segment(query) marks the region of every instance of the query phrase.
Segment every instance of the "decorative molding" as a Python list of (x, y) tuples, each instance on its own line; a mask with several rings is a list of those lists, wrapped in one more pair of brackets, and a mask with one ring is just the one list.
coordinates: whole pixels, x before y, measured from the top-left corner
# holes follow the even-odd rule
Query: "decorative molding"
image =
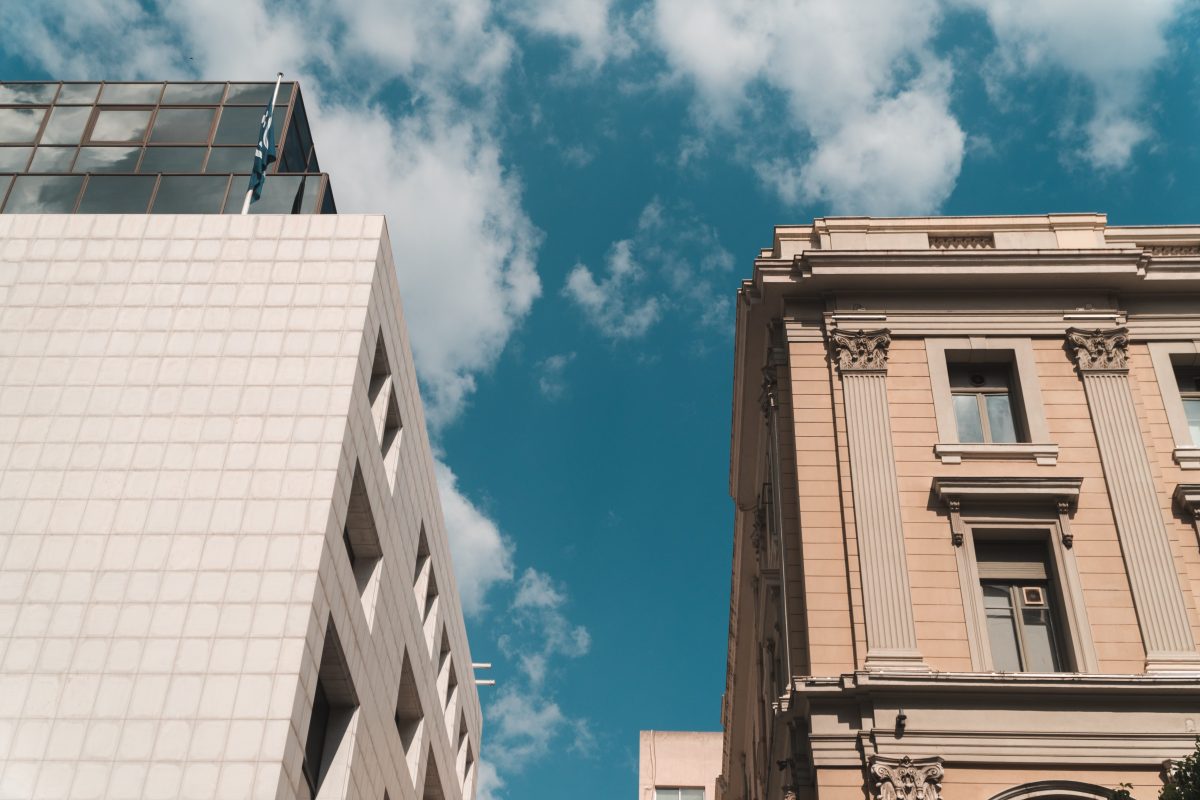
[(1001, 502), (1010, 504), (1053, 503), (1066, 502), (1069, 509), (1077, 502), (1083, 478), (1039, 477), (934, 477), (933, 489), (937, 497), (944, 503), (969, 501), (984, 502)]
[(1071, 509), (1071, 501), (1060, 499), (1056, 501), (1059, 518), (1061, 540), (1064, 547), (1068, 549), (1073, 549), (1073, 533), (1069, 525), (1069, 516)]
[(934, 452), (944, 464), (956, 464), (966, 460), (1027, 460), (1034, 461), (1040, 466), (1056, 466), (1059, 454), (1059, 445), (1047, 443), (973, 443), (939, 442), (934, 447)]
[(881, 756), (871, 756), (869, 769), (872, 787), (872, 797), (878, 800), (941, 800), (941, 782), (944, 776), (943, 759), (936, 757), (913, 760), (908, 755), (898, 759)]
[(951, 236), (930, 234), (928, 238), (930, 248), (935, 249), (953, 250), (994, 249), (996, 245), (993, 233), (978, 235), (957, 235)]
[(1182, 469), (1200, 469), (1200, 446), (1178, 446), (1173, 451), (1173, 461)]
[(1149, 255), (1161, 257), (1164, 256), (1168, 257), (1175, 256), (1196, 256), (1200, 255), (1200, 244), (1177, 244), (1167, 245), (1149, 245), (1144, 248)]
[(828, 335), (834, 348), (839, 370), (843, 372), (853, 371), (876, 370), (881, 371), (887, 369), (887, 354), (891, 339), (889, 329), (880, 329), (869, 331), (860, 330), (853, 332), (834, 329)]
[(1123, 370), (1128, 368), (1128, 329), (1124, 327), (1105, 330), (1099, 328), (1092, 330), (1071, 327), (1066, 332), (1068, 346), (1074, 351), (1073, 356), (1080, 371), (1113, 370)]
[(1113, 790), (1093, 784), (1063, 780), (1047, 780), (1027, 783), (1007, 789), (993, 796), (988, 800), (1039, 800), (1043, 798), (1055, 798), (1061, 800), (1110, 800), (1114, 794)]

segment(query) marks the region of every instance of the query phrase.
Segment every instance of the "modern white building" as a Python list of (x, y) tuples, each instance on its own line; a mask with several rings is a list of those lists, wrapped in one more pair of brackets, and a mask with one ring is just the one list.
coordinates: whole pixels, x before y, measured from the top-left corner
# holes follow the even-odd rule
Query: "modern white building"
[(472, 800), (481, 713), (384, 218), (375, 215), (0, 214), (0, 798), (327, 798)]

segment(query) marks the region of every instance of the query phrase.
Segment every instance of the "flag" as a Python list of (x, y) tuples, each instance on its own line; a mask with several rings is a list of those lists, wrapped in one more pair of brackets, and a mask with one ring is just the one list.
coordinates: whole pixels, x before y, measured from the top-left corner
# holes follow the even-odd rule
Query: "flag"
[(253, 165), (248, 188), (252, 195), (251, 202), (259, 200), (266, 178), (266, 168), (276, 160), (276, 149), (273, 133), (273, 103), (269, 102), (262, 116)]

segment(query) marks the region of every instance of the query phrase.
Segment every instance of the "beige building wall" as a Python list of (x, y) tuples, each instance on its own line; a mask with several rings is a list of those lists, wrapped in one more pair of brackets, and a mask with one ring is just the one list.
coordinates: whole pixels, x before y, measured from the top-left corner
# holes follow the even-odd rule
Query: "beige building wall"
[(655, 800), (656, 789), (698, 788), (704, 790), (703, 800), (712, 800), (715, 796), (717, 778), (721, 770), (722, 732), (705, 732), (653, 731), (639, 732), (639, 777), (638, 800)]
[(319, 798), (472, 798), (481, 717), (388, 239), (381, 216), (0, 216), (0, 798), (308, 798), (305, 755), (318, 680), (332, 704), (326, 749), (320, 755)]

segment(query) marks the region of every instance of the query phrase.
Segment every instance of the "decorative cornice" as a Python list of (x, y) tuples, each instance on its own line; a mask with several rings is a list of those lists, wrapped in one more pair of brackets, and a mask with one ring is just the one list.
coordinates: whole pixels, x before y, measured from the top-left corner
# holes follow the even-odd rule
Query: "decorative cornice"
[(1125, 370), (1128, 366), (1128, 329), (1124, 327), (1106, 330), (1098, 329), (1090, 330), (1072, 327), (1067, 330), (1067, 345), (1074, 351), (1073, 355), (1080, 371)]
[(1057, 504), (1066, 503), (1068, 508), (1078, 500), (1082, 478), (1036, 477), (938, 477), (933, 479), (933, 489), (939, 500), (948, 505), (972, 500), (979, 501), (1024, 504), (1043, 502)]
[(889, 329), (880, 329), (869, 331), (858, 330), (854, 332), (835, 329), (830, 331), (829, 336), (840, 371), (879, 371), (887, 369), (887, 354), (891, 339)]
[(1194, 521), (1200, 522), (1200, 484), (1178, 484), (1173, 495), (1174, 501), (1183, 512)]
[(872, 796), (878, 800), (940, 800), (940, 785), (944, 775), (943, 759), (937, 757), (914, 760), (907, 756), (898, 759), (881, 756), (872, 756), (869, 769), (872, 787)]

